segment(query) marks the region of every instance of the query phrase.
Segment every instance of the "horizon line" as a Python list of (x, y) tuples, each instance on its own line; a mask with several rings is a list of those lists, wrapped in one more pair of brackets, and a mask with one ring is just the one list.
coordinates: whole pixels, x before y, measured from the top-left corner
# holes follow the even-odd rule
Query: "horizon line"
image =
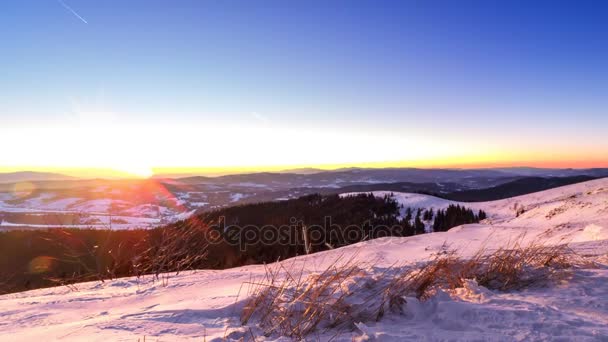
[(540, 169), (571, 169), (575, 170), (608, 168), (608, 162), (587, 163), (573, 162), (562, 162), (558, 163), (487, 163), (451, 165), (405, 165), (398, 163), (363, 163), (341, 164), (276, 166), (228, 167), (152, 167), (149, 174), (139, 174), (112, 168), (96, 167), (27, 166), (21, 167), (0, 167), (0, 174), (5, 174), (25, 172), (52, 173), (79, 179), (140, 179), (163, 178), (178, 178), (199, 176), (214, 177), (229, 175), (264, 173), (300, 173), (305, 170), (321, 172), (336, 171), (344, 169), (394, 169), (451, 170), (500, 169), (515, 169), (519, 168)]

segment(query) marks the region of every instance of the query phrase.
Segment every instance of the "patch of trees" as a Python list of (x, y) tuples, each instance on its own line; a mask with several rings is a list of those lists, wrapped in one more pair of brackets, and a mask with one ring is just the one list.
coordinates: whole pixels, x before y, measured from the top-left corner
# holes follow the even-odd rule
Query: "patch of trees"
[(406, 236), (422, 234), (426, 232), (429, 221), (433, 219), (434, 214), (433, 209), (428, 210), (424, 210), (421, 208), (416, 209), (414, 214), (414, 210), (408, 206), (405, 211), (405, 215), (401, 221), (401, 225), (404, 227), (404, 231), (409, 232)]
[(326, 195), (313, 194), (286, 201), (249, 204), (226, 208), (199, 215), (196, 219), (214, 229), (238, 256), (238, 264), (245, 264), (271, 262), (299, 255), (332, 249), (383, 236), (407, 236), (413, 233), (410, 227), (402, 224), (399, 218), (399, 207), (396, 201), (389, 196), (379, 198), (369, 194), (361, 194), (350, 196)]
[(465, 224), (477, 223), (487, 218), (487, 216), (485, 212), (481, 210), (476, 214), (471, 209), (458, 205), (450, 205), (447, 209), (438, 211), (435, 216), (433, 227), (433, 231), (446, 231), (454, 227)]

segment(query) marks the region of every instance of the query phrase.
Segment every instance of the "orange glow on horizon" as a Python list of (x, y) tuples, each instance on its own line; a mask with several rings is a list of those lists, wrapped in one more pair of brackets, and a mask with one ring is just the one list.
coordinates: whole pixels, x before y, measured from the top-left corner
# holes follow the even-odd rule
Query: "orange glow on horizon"
[(594, 168), (608, 168), (608, 158), (570, 159), (524, 159), (517, 161), (502, 160), (498, 158), (453, 158), (441, 160), (401, 161), (331, 164), (309, 165), (302, 164), (292, 165), (284, 165), (229, 167), (201, 167), (191, 166), (177, 167), (127, 168), (118, 170), (110, 168), (82, 168), (53, 166), (49, 167), (42, 167), (38, 166), (32, 167), (0, 167), (0, 173), (26, 171), (59, 173), (65, 175), (80, 178), (115, 178), (119, 179), (132, 178), (144, 179), (155, 176), (164, 175), (180, 177), (194, 175), (217, 176), (231, 174), (263, 172), (279, 172), (288, 170), (309, 168), (329, 171), (344, 168), (428, 168), (432, 169), (443, 168), (471, 169), (488, 168), (528, 167), (541, 168), (571, 168), (575, 169)]
[[(326, 170), (355, 167), (368, 168), (463, 168), (518, 167), (522, 166), (571, 168), (608, 167), (608, 143), (604, 140), (593, 139), (579, 140), (554, 140), (525, 137), (509, 138), (494, 135), (472, 136), (463, 131), (450, 136), (396, 132), (379, 129), (360, 130), (335, 127), (297, 127), (276, 125), (216, 124), (203, 125), (199, 123), (185, 124), (114, 125), (110, 123), (98, 123), (94, 121), (81, 123), (58, 123), (50, 129), (41, 126), (23, 127), (18, 126), (6, 128), (0, 136), (0, 143), (8, 146), (15, 141), (24, 141), (17, 149), (7, 149), (2, 156), (0, 172), (31, 171), (55, 172), (82, 178), (146, 178), (155, 175), (217, 175), (252, 172), (273, 172), (299, 168), (314, 168)], [(104, 137), (112, 131), (112, 139), (97, 139), (91, 137)], [(21, 137), (26, 133), (36, 139), (26, 140)]]

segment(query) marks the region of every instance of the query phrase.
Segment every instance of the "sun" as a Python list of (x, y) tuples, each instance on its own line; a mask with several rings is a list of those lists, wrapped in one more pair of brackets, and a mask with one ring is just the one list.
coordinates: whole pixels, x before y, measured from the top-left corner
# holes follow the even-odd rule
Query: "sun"
[(153, 170), (149, 167), (141, 165), (131, 165), (127, 166), (121, 166), (116, 168), (118, 171), (123, 172), (131, 176), (134, 176), (140, 178), (148, 178), (152, 176), (154, 174)]

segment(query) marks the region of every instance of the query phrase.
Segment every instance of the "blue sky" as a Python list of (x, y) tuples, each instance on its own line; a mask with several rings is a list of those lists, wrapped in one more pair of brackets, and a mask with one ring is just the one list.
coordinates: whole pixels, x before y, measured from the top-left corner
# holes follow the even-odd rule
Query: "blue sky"
[[(261, 162), (240, 160), (237, 147), (217, 154), (231, 154), (232, 159), (193, 157), (194, 147), (175, 160), (146, 156), (140, 163), (153, 167), (168, 166), (205, 167), (310, 164), (347, 163), (372, 162), (415, 162), (430, 159), (455, 159), (520, 163), (533, 160), (546, 151), (548, 161), (583, 155), (590, 161), (608, 156), (608, 145), (604, 137), (608, 122), (608, 7), (601, 1), (239, 1), (174, 0), (170, 1), (4, 0), (0, 12), (0, 118), (12, 132), (38, 126), (68, 130), (81, 127), (92, 132), (100, 121), (108, 127), (177, 125), (211, 132), (232, 127), (255, 131), (259, 126), (308, 134), (317, 131), (338, 132), (346, 137), (331, 142), (326, 156), (298, 158), (273, 153), (274, 144), (256, 146)], [(351, 158), (339, 158), (344, 141), (390, 136), (401, 149), (421, 149), (417, 154), (401, 154), (398, 149), (381, 157), (350, 152)], [(103, 166), (92, 162), (82, 165), (68, 158), (40, 158), (35, 146), (2, 158), (0, 163), (11, 166)], [(179, 149), (175, 133), (168, 134), (167, 143)], [(430, 141), (438, 145), (435, 152), (418, 147)], [(111, 168), (129, 156), (108, 163)], [(60, 150), (69, 147), (58, 143), (53, 148)], [(454, 153), (452, 145), (467, 153)], [(101, 147), (91, 147), (94, 151), (105, 153)], [(306, 148), (294, 143), (293, 150)], [(245, 139), (234, 144), (248, 145)], [(555, 148), (566, 152), (555, 155)], [(123, 137), (120, 144), (131, 143)]]

